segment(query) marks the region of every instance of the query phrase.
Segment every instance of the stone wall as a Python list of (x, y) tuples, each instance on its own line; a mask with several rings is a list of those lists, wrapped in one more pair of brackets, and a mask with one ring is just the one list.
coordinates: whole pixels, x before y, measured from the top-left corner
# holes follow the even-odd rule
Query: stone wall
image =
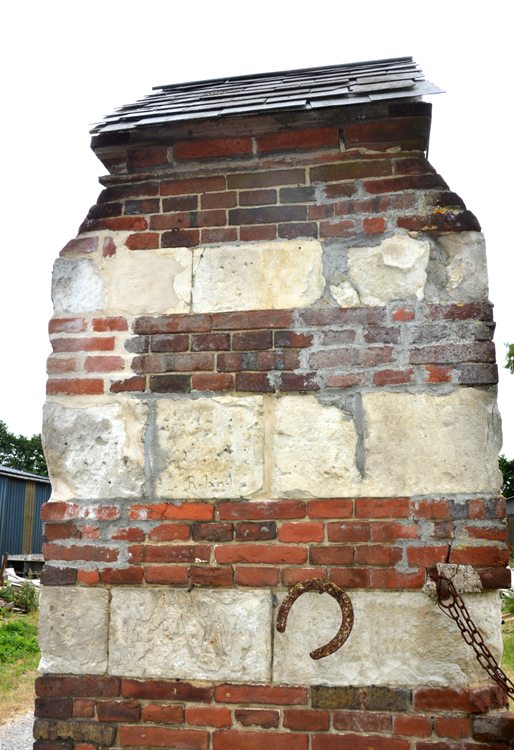
[[(483, 591), (465, 596), (470, 611), (496, 658), (502, 655), (498, 590), (511, 582), (497, 456), (502, 443), (495, 389), (497, 379), (483, 237), (478, 222), (426, 160), (431, 108), (419, 103), (349, 108), (347, 118), (307, 124), (302, 117), (234, 119), (221, 134), (211, 122), (160, 129), (120, 139), (98, 136), (92, 145), (110, 172), (99, 200), (55, 264), (44, 441), (54, 493), (43, 509), (45, 544), (40, 638), (42, 651), (36, 708), (37, 750), (95, 747), (260, 748), (357, 748), (439, 750), (453, 747), (506, 749), (512, 726), (502, 693), (490, 680), (454, 625), (422, 590), (429, 569), (452, 549), (452, 562), (475, 566)], [(356, 619), (348, 642), (333, 655), (314, 662), (308, 652), (332, 639), (340, 625), (340, 611), (332, 598), (309, 592), (293, 606), (285, 634), (275, 631), (276, 613), (289, 587), (308, 578), (326, 578), (349, 591)]]

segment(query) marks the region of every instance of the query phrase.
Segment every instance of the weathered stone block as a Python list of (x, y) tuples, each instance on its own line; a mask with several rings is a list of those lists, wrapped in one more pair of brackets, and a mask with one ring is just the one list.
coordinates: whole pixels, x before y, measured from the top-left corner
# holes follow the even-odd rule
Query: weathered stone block
[(83, 408), (66, 408), (57, 403), (46, 402), (44, 409), (43, 441), (53, 489), (52, 500), (67, 500), (73, 498), (135, 497), (142, 493), (144, 482), (144, 449), (142, 438), (149, 407), (136, 400), (119, 398), (116, 402)]
[(106, 299), (103, 276), (95, 262), (91, 259), (60, 258), (55, 261), (52, 280), (52, 297), (55, 313), (62, 313), (79, 312), (84, 313), (102, 310), (105, 306)]
[(170, 498), (228, 498), (249, 497), (262, 488), (264, 472), (264, 448), (263, 403), (262, 396), (237, 397), (226, 396), (210, 399), (200, 399), (158, 400), (156, 410), (156, 427), (152, 455), (152, 472), (155, 477), (155, 491), (158, 496)]
[(192, 254), (187, 248), (170, 248), (172, 249), (134, 251), (122, 250), (118, 251), (115, 258), (105, 263), (106, 285), (109, 300), (108, 307), (130, 314), (161, 314), (184, 313), (190, 311)]
[(264, 591), (236, 591), (127, 589), (114, 589), (112, 593), (110, 634), (109, 639), (109, 674), (151, 678), (165, 677), (194, 680), (228, 680), (267, 681), (270, 677), (271, 649), (271, 593)]
[(322, 248), (318, 241), (295, 241), (264, 243), (252, 245), (199, 248), (194, 250), (193, 271), (193, 312), (217, 312), (242, 310), (285, 309), (309, 306), (321, 296), (325, 283), (322, 273)]
[(450, 299), (461, 301), (480, 301), (488, 298), (488, 278), (484, 235), (480, 232), (461, 232), (444, 234), (439, 237), (439, 241), (448, 255), (448, 264), (446, 268), (447, 276), (447, 289)]
[(107, 747), (113, 744), (116, 733), (116, 728), (110, 725), (93, 721), (73, 719), (64, 720), (36, 719), (34, 724), (33, 735), (36, 740), (51, 741), (57, 741), (70, 740), (77, 743), (88, 743)]
[[(38, 637), (42, 655), (38, 671), (44, 673), (83, 674), (102, 674), (106, 671), (107, 663), (108, 591), (100, 589), (93, 589), (50, 587), (43, 587), (40, 596), (40, 619)], [(57, 739), (57, 737), (47, 738), (42, 737), (38, 739)]]
[[(477, 662), (474, 652), (464, 641), (455, 623), (437, 608), (432, 600), (420, 592), (392, 591), (351, 591), (350, 596), (354, 612), (354, 625), (350, 637), (337, 652), (318, 661), (311, 660), (310, 651), (327, 643), (336, 635), (341, 623), (341, 609), (332, 597), (314, 592), (306, 593), (296, 601), (289, 614), (285, 634), (274, 634), (273, 681), (285, 684), (308, 684), (340, 686), (456, 686), (489, 681), (488, 675)], [(502, 650), (499, 597), (496, 592), (463, 595), (470, 613), (496, 659), (500, 659)], [(400, 690), (394, 697), (378, 688), (361, 698), (354, 687), (354, 693), (334, 693), (334, 697), (312, 705), (320, 707), (357, 708), (360, 701), (372, 710), (405, 710), (406, 694)], [(279, 603), (285, 597), (281, 593)]]

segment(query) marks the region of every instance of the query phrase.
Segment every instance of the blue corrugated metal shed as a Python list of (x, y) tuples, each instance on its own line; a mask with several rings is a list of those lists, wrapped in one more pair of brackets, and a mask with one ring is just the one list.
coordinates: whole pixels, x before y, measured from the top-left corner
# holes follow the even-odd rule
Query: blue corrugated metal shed
[(34, 555), (40, 555), (42, 551), (42, 524), (40, 518), (41, 505), (49, 499), (51, 492), (51, 485), (48, 478), (0, 465), (0, 560), (6, 551), (10, 556), (18, 559), (29, 558)]

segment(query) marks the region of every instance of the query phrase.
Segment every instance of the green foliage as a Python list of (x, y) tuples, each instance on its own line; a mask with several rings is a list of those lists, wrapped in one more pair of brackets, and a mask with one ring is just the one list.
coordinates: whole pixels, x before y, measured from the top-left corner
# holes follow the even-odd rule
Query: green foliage
[(505, 369), (508, 369), (514, 375), (514, 344), (506, 343), (505, 345), (507, 348)]
[(504, 496), (508, 498), (514, 496), (514, 459), (508, 460), (502, 453), (499, 457), (499, 468), (503, 475), (503, 482), (501, 490)]
[(19, 590), (10, 585), (8, 585), (0, 590), (0, 598), (7, 602), (13, 602), (15, 607), (27, 612), (37, 609), (38, 605), (38, 593), (35, 587), (27, 581), (25, 581)]
[(39, 654), (39, 647), (37, 641), (37, 627), (23, 620), (19, 619), (14, 621), (8, 621), (4, 624), (0, 626), (0, 664), (12, 664), (25, 657)]
[(9, 431), (5, 423), (0, 420), (0, 464), (8, 467), (33, 473), (43, 476), (48, 476), (48, 471), (46, 461), (44, 456), (40, 434), (36, 434), (29, 438), (21, 435), (17, 436)]
[(501, 607), (502, 613), (507, 614), (514, 614), (514, 591), (510, 590), (502, 596)]

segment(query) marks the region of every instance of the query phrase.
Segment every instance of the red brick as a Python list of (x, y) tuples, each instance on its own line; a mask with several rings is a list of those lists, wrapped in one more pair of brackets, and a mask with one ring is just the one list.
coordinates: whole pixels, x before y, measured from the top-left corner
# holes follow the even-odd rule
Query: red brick
[(173, 230), (168, 232), (164, 232), (161, 237), (161, 248), (187, 247), (195, 246), (199, 244), (199, 232), (196, 228), (190, 230), (186, 229), (184, 230)]
[(469, 737), (470, 733), (470, 723), (469, 718), (445, 716), (435, 717), (435, 721), (434, 723), (436, 735), (439, 737), (443, 737), (453, 739), (463, 739)]
[(392, 317), (394, 321), (405, 322), (412, 321), (415, 317), (415, 313), (405, 308), (401, 308), (394, 311)]
[(220, 520), (257, 520), (303, 518), (306, 514), (305, 502), (297, 500), (285, 500), (283, 501), (272, 501), (268, 502), (258, 501), (247, 501), (223, 502), (218, 505), (218, 512)]
[(448, 501), (444, 500), (436, 500), (432, 501), (428, 500), (420, 500), (413, 503), (413, 515), (414, 519), (444, 519), (451, 518), (451, 513)]
[(148, 536), (149, 541), (162, 542), (179, 540), (184, 541), (189, 540), (190, 534), (190, 529), (189, 525), (183, 524), (163, 524), (149, 531)]
[(320, 386), (315, 381), (316, 373), (299, 374), (282, 372), (280, 375), (280, 390), (284, 392), (293, 391), (303, 392), (319, 390)]
[(407, 550), (407, 557), (408, 561), (411, 566), (418, 565), (429, 567), (438, 562), (443, 562), (445, 561), (448, 549), (446, 545), (442, 546), (428, 547), (409, 547)]
[(207, 391), (230, 391), (234, 389), (234, 380), (232, 374), (222, 374), (200, 373), (198, 374), (194, 374), (192, 378), (192, 387), (194, 390)]
[(509, 558), (509, 550), (499, 548), (495, 546), (488, 546), (486, 547), (469, 547), (453, 550), (452, 553), (451, 561), (458, 564), (469, 565), (492, 566), (497, 566), (502, 567), (508, 564)]
[[(333, 204), (334, 216), (344, 216), (361, 213), (369, 213), (374, 212), (374, 206), (373, 199), (369, 199), (365, 200), (347, 200)], [(384, 218), (377, 221), (385, 222)], [(376, 221), (376, 219), (365, 220), (368, 221)]]
[(331, 205), (307, 205), (307, 219), (310, 221), (314, 220), (318, 220), (328, 218), (331, 216)]
[(99, 571), (95, 570), (90, 571), (84, 570), (79, 570), (77, 578), (78, 583), (82, 583), (88, 585), (94, 585), (100, 581), (100, 575)]
[(378, 212), (386, 212), (400, 210), (405, 210), (414, 209), (417, 204), (417, 196), (412, 194), (405, 194), (403, 195), (390, 195), (378, 196)]
[[(224, 227), (226, 224), (226, 211), (221, 209), (214, 210), (197, 212), (196, 216), (197, 226), (200, 227)], [(235, 232), (229, 230), (230, 239), (233, 239)]]
[(350, 518), (353, 514), (353, 501), (349, 499), (335, 499), (333, 500), (311, 500), (307, 502), (307, 515), (311, 518)]
[(147, 198), (148, 199), (136, 200), (126, 200), (124, 207), (124, 215), (133, 215), (154, 214), (160, 212), (160, 202), (158, 198), (153, 199)]
[(118, 507), (114, 506), (106, 506), (102, 507), (92, 507), (88, 510), (87, 515), (89, 518), (93, 518), (97, 520), (114, 520), (120, 516), (120, 512)]
[(321, 569), (282, 568), (281, 573), (281, 580), (283, 585), (289, 586), (293, 586), (302, 581), (312, 578), (325, 578), (325, 571)]
[(110, 388), (110, 392), (114, 393), (129, 392), (143, 392), (146, 387), (146, 380), (144, 376), (134, 376), (123, 380), (111, 381)]
[(316, 565), (349, 565), (353, 563), (353, 547), (346, 545), (342, 546), (312, 547), (309, 550), (309, 563)]
[(370, 524), (366, 522), (360, 522), (351, 521), (343, 523), (337, 522), (327, 524), (328, 536), (329, 542), (362, 542), (370, 540)]
[(127, 320), (123, 317), (107, 317), (105, 318), (93, 318), (92, 323), (93, 330), (96, 332), (124, 331), (128, 330)]
[(380, 234), (384, 232), (386, 228), (386, 219), (379, 217), (373, 218), (363, 218), (363, 228), (366, 234), (371, 235), (376, 234)]
[(279, 238), (287, 239), (291, 240), (299, 238), (318, 238), (318, 225), (314, 222), (300, 222), (294, 223), (280, 223), (278, 226), (278, 234)]
[(200, 159), (217, 158), (226, 156), (243, 155), (252, 155), (252, 142), (251, 138), (215, 138), (217, 139), (189, 140), (175, 143), (173, 148), (174, 160)]
[(204, 540), (214, 542), (232, 541), (233, 537), (233, 524), (224, 523), (194, 523), (192, 527), (192, 537), (194, 541), (202, 541)]
[(419, 688), (414, 690), (413, 695), (413, 706), (415, 711), (440, 711), (445, 712), (454, 711), (466, 713), (488, 713), (491, 703), (491, 698), (489, 690), (487, 686), (468, 689), (462, 688)]
[(52, 342), (53, 352), (67, 352), (90, 351), (112, 351), (115, 346), (115, 338), (110, 336), (107, 337), (73, 338), (63, 338), (53, 339)]
[(320, 235), (323, 237), (350, 237), (356, 235), (356, 226), (354, 220), (346, 220), (337, 222), (321, 221), (320, 224)]
[(365, 382), (365, 372), (355, 373), (356, 374), (346, 375), (337, 373), (327, 376), (326, 383), (328, 387), (352, 387), (364, 384)]
[(198, 726), (209, 726), (217, 728), (231, 727), (231, 714), (230, 709), (218, 707), (187, 707), (185, 711), (185, 716), (187, 724)]
[(226, 189), (226, 182), (224, 176), (216, 176), (212, 177), (201, 177), (178, 180), (168, 181), (161, 183), (160, 192), (162, 196), (188, 195), (198, 193), (205, 193), (222, 191)]
[[(175, 230), (187, 229), (191, 228), (191, 214), (187, 212), (159, 215), (153, 215), (150, 219), (150, 228), (153, 230), (166, 230), (170, 229)], [(194, 222), (192, 227), (195, 227)]]
[[(254, 732), (230, 730), (218, 730), (213, 733), (213, 750), (270, 750), (270, 738), (268, 734), (264, 732)], [(273, 750), (307, 750), (308, 746), (308, 735), (293, 735), (286, 733), (273, 733), (273, 738), (272, 745)]]
[(122, 679), (121, 684), (121, 693), (124, 698), (140, 700), (153, 700), (180, 701), (200, 703), (210, 703), (212, 698), (213, 686), (197, 686), (185, 681), (157, 680), (148, 680)]
[(76, 504), (64, 502), (45, 502), (41, 508), (41, 519), (44, 521), (61, 521), (84, 516), (83, 506)]
[(307, 310), (301, 314), (302, 322), (308, 326), (351, 325), (365, 324), (368, 325), (375, 325), (382, 324), (385, 320), (385, 311), (383, 308), (371, 307), (354, 307), (352, 308), (324, 308)]
[(184, 722), (184, 707), (180, 705), (172, 705), (152, 704), (144, 705), (142, 711), (142, 720), (145, 722), (163, 724), (180, 724)]
[(359, 498), (355, 500), (355, 516), (362, 518), (405, 518), (409, 516), (410, 510), (409, 498)]
[(243, 191), (239, 193), (239, 206), (252, 206), (256, 205), (259, 206), (276, 204), (277, 200), (277, 194), (276, 190), (264, 189), (259, 190)]
[(378, 386), (411, 383), (414, 379), (414, 371), (412, 368), (408, 370), (384, 370), (373, 373), (373, 384)]
[(148, 223), (146, 219), (141, 217), (121, 217), (117, 218), (86, 219), (79, 228), (79, 234), (85, 232), (106, 230), (111, 231), (143, 231), (148, 229)]
[(98, 237), (87, 237), (85, 238), (78, 238), (69, 241), (59, 253), (60, 256), (89, 254), (96, 251), (98, 247)]
[(308, 689), (304, 687), (295, 687), (272, 685), (260, 685), (230, 684), (226, 683), (215, 686), (214, 695), (215, 701), (220, 703), (257, 704), (292, 705), (304, 705), (308, 703)]
[(237, 228), (223, 228), (204, 228), (201, 232), (201, 243), (210, 244), (232, 242), (237, 241)]
[(388, 737), (377, 735), (362, 735), (346, 734), (340, 735), (326, 734), (312, 735), (312, 742), (311, 746), (312, 750), (371, 750), (405, 750), (409, 750), (410, 746), (410, 741), (393, 737)]
[(190, 567), (190, 574), (191, 582), (197, 585), (214, 586), (232, 586), (232, 568), (218, 568), (214, 567), (210, 568), (206, 567)]
[(428, 141), (430, 130), (430, 116), (418, 116), (416, 117), (396, 117), (382, 120), (362, 122), (346, 125), (344, 132), (344, 137), (347, 148), (364, 147), (375, 150), (401, 146), (402, 149), (425, 151), (428, 147)]
[(40, 696), (69, 697), (116, 697), (120, 695), (120, 679), (116, 677), (110, 677), (104, 676), (100, 677), (84, 676), (73, 677), (61, 676), (41, 676), (36, 679), (36, 695)]
[(419, 538), (420, 526), (413, 524), (409, 524), (403, 525), (399, 523), (391, 522), (378, 522), (371, 525), (371, 539), (375, 542), (394, 542), (399, 539), (415, 539)]
[(209, 562), (211, 546), (205, 545), (133, 545), (128, 547), (129, 562), (134, 563), (146, 562), (161, 563), (192, 563), (200, 561)]
[(325, 199), (330, 200), (345, 197), (350, 197), (354, 195), (357, 191), (357, 184), (354, 182), (348, 182), (344, 183), (327, 185), (324, 189)]
[(271, 133), (256, 137), (257, 149), (258, 153), (270, 153), (288, 150), (312, 150), (321, 149), (329, 147), (339, 147), (339, 134), (337, 126), (330, 128), (321, 128), (301, 130), (291, 130), (275, 133)]
[(43, 544), (43, 553), (46, 560), (65, 560), (69, 561), (80, 560), (103, 562), (115, 562), (118, 558), (118, 550), (97, 546), (90, 545), (65, 547), (57, 544)]
[(239, 230), (240, 240), (248, 242), (255, 241), (260, 241), (275, 240), (277, 233), (277, 228), (273, 225), (261, 225), (259, 226), (241, 226)]
[(369, 180), (364, 183), (365, 190), (370, 194), (378, 195), (391, 192), (398, 192), (411, 189), (414, 190), (425, 190), (435, 188), (447, 188), (445, 181), (438, 175), (434, 174), (405, 176), (393, 177), (386, 179)]
[(430, 346), (411, 350), (410, 355), (410, 364), (446, 364), (461, 362), (487, 362), (495, 360), (495, 348), (493, 342), (486, 342), (484, 343), (462, 344), (454, 344), (439, 346)]
[(234, 715), (237, 721), (244, 726), (259, 726), (262, 728), (276, 728), (279, 726), (280, 714), (278, 710), (266, 709), (252, 709), (244, 708), (242, 709), (235, 709)]
[(93, 718), (95, 714), (95, 709), (96, 701), (87, 699), (74, 699), (73, 704), (73, 712), (72, 714), (74, 718)]
[(377, 346), (373, 346), (360, 350), (358, 354), (358, 363), (363, 366), (367, 366), (374, 367), (381, 364), (392, 363), (394, 360), (394, 352), (393, 347), (382, 346), (384, 347)]
[(240, 541), (254, 541), (274, 539), (277, 537), (277, 531), (276, 524), (273, 522), (258, 523), (250, 522), (247, 523), (244, 522), (236, 524), (235, 540)]
[(232, 349), (235, 351), (262, 350), (271, 348), (273, 345), (273, 335), (271, 330), (267, 330), (257, 331), (247, 331), (239, 333), (234, 333), (232, 339)]
[(128, 541), (133, 542), (140, 542), (144, 541), (145, 537), (145, 533), (142, 529), (135, 527), (131, 527), (127, 528), (120, 528), (113, 531), (111, 535), (111, 539), (118, 540)]
[(212, 326), (213, 330), (250, 330), (288, 327), (292, 325), (293, 321), (293, 315), (291, 311), (287, 310), (261, 310), (256, 311), (216, 313), (212, 315)]
[(323, 731), (329, 729), (329, 724), (330, 714), (328, 711), (307, 709), (284, 709), (284, 715), (283, 726), (291, 730), (298, 731)]
[(119, 356), (90, 356), (85, 358), (84, 370), (87, 372), (99, 372), (104, 373), (122, 370), (124, 369), (125, 363), (124, 358)]
[(491, 569), (484, 568), (477, 571), (484, 589), (507, 588), (505, 589), (511, 588), (511, 569), (506, 567), (504, 568), (489, 568)]
[(360, 179), (371, 177), (382, 177), (392, 174), (392, 163), (390, 159), (372, 160), (353, 161), (316, 167), (311, 169), (310, 173), (311, 183), (318, 182), (330, 182)]
[(71, 718), (73, 707), (73, 700), (70, 698), (56, 698), (38, 697), (35, 702), (35, 710), (34, 715), (39, 718), (62, 719)]
[(427, 307), (427, 315), (429, 319), (437, 321), (442, 320), (461, 320), (472, 319), (489, 322), (493, 319), (491, 302), (480, 303), (450, 304), (445, 305), (441, 304), (429, 304)]
[(345, 731), (370, 732), (391, 732), (392, 721), (392, 717), (391, 713), (335, 710), (333, 713), (333, 721), (334, 729)]
[(87, 323), (85, 319), (81, 317), (75, 318), (56, 318), (49, 320), (48, 329), (49, 334), (58, 333), (79, 333), (87, 329)]
[(501, 528), (498, 527), (490, 528), (465, 527), (465, 531), (467, 532), (469, 537), (474, 538), (499, 541), (505, 541), (507, 538), (507, 529), (503, 527)]
[(307, 558), (307, 550), (303, 548), (277, 545), (255, 544), (247, 544), (243, 545), (232, 545), (224, 547), (219, 546), (215, 547), (215, 556), (218, 563), (245, 563), (284, 564), (302, 564), (306, 562)]
[(323, 350), (310, 354), (309, 360), (310, 366), (316, 369), (323, 368), (335, 368), (348, 367), (353, 364), (354, 354), (354, 350), (350, 348), (345, 349)]
[(417, 174), (435, 173), (435, 170), (425, 158), (413, 157), (396, 159), (396, 175)]
[(313, 335), (311, 334), (298, 333), (291, 331), (274, 331), (274, 346), (282, 348), (306, 348), (312, 346)]
[(191, 750), (208, 750), (209, 746), (209, 733), (205, 731), (185, 729), (170, 729), (163, 727), (141, 726), (142, 725), (128, 726), (123, 725), (119, 727), (119, 742), (121, 746), (184, 748)]
[(238, 208), (229, 210), (228, 223), (235, 226), (244, 225), (267, 224), (273, 224), (279, 222), (290, 222), (305, 221), (307, 217), (307, 211), (305, 206), (301, 205), (291, 205), (289, 206), (275, 206), (248, 208)]
[(275, 387), (270, 382), (266, 374), (262, 373), (245, 373), (236, 373), (236, 385), (235, 387), (236, 391), (266, 393), (275, 392)]
[(279, 529), (278, 536), (279, 541), (289, 543), (322, 542), (324, 537), (324, 525), (320, 522), (302, 522), (298, 523), (286, 523)]
[(159, 246), (159, 234), (154, 232), (145, 232), (147, 233), (134, 234), (130, 235), (125, 241), (126, 247), (131, 250), (136, 250), (157, 249)]
[(173, 585), (180, 585), (188, 583), (188, 567), (172, 566), (147, 566), (145, 569), (145, 579), (148, 584)]
[(355, 563), (362, 565), (382, 565), (395, 566), (402, 558), (402, 550), (397, 547), (378, 545), (357, 545), (355, 548)]
[(279, 573), (278, 568), (266, 567), (241, 567), (237, 566), (235, 570), (235, 581), (236, 585), (255, 587), (269, 586), (273, 587), (278, 585)]
[(99, 526), (90, 526), (86, 525), (82, 527), (82, 539), (99, 539)]
[(67, 522), (61, 522), (63, 523), (44, 524), (43, 535), (46, 541), (50, 541), (73, 538), (80, 538), (81, 534), (75, 523)]
[(420, 716), (398, 715), (393, 718), (393, 732), (395, 736), (400, 735), (419, 738), (428, 737), (432, 734), (432, 721), (431, 717), (425, 716)]
[[(204, 209), (231, 208), (237, 205), (237, 193), (233, 191), (205, 194), (201, 196), (201, 208)], [(192, 208), (196, 208), (196, 206), (189, 206), (188, 209)]]
[(415, 572), (410, 574), (404, 573), (400, 573), (393, 569), (383, 568), (371, 569), (371, 575), (370, 579), (372, 588), (387, 588), (392, 589), (415, 588), (421, 588), (426, 581), (426, 574), (424, 569), (419, 569)]
[(127, 155), (127, 169), (132, 169), (155, 165), (166, 164), (168, 161), (166, 146), (152, 146), (148, 147), (128, 150)]
[[(159, 353), (188, 351), (189, 347), (189, 336), (181, 334), (164, 334), (162, 335), (153, 335), (151, 342), (151, 351)], [(208, 336), (211, 334), (206, 334), (204, 335)]]
[(140, 707), (138, 702), (130, 701), (99, 701), (97, 704), (97, 714), (99, 721), (117, 722), (124, 721), (139, 721), (140, 715)]
[(194, 520), (205, 521), (212, 520), (214, 516), (214, 507), (212, 504), (199, 502), (184, 502), (178, 505), (165, 503), (146, 505), (131, 505), (129, 513), (129, 518), (134, 519), (162, 520)]
[(428, 366), (425, 368), (429, 376), (426, 380), (426, 382), (430, 383), (451, 382), (451, 376), (452, 368), (450, 367)]
[(305, 184), (305, 170), (297, 168), (288, 170), (270, 170), (262, 172), (250, 172), (228, 175), (227, 184), (229, 189), (243, 189), (267, 187), (286, 185)]
[(144, 575), (144, 571), (142, 567), (136, 566), (118, 570), (106, 568), (101, 571), (101, 577), (102, 583), (118, 585), (137, 585), (142, 583)]

